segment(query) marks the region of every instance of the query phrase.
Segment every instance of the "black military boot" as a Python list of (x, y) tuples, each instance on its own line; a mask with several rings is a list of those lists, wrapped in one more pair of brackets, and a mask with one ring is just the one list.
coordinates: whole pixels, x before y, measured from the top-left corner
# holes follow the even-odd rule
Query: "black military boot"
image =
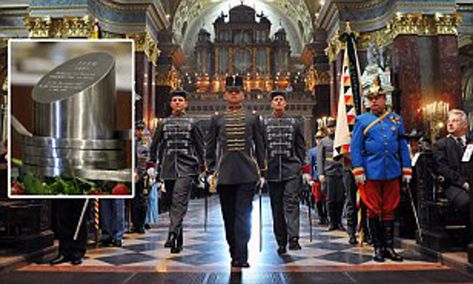
[(286, 245), (278, 245), (277, 252), (279, 255), (285, 254), (287, 252), (286, 247)]
[(165, 248), (170, 248), (172, 245), (171, 234), (173, 233), (168, 233), (168, 236), (166, 241), (164, 245)]
[(349, 233), (349, 244), (354, 245), (356, 245), (358, 243), (355, 233), (351, 233), (350, 235)]
[(373, 260), (377, 262), (383, 262), (385, 261), (383, 251), (383, 242), (381, 238), (380, 239), (382, 232), (381, 223), (379, 219), (377, 218), (369, 218), (368, 221), (368, 225), (373, 244), (374, 250), (373, 256)]
[(371, 236), (369, 231), (367, 229), (365, 232), (364, 230), (363, 241), (363, 242), (369, 245), (372, 245), (373, 244)]
[(384, 257), (387, 258), (391, 259), (393, 261), (399, 261), (397, 262), (403, 261), (403, 260), (402, 256), (395, 252), (394, 247), (394, 233), (393, 235), (394, 230), (393, 221), (391, 220), (389, 221), (383, 221), (384, 229)]
[(342, 202), (337, 202), (336, 216), (337, 224), (337, 229), (341, 231), (346, 231), (342, 223), (342, 219), (344, 204), (343, 200)]
[(172, 235), (171, 240), (172, 238), (172, 244), (170, 252), (174, 254), (180, 253), (182, 250), (183, 239), (182, 235), (182, 231), (179, 233), (181, 234), (171, 233)]
[(329, 226), (328, 231), (332, 231), (336, 230), (338, 226), (337, 221), (336, 213), (337, 211), (337, 203), (333, 203), (327, 204), (328, 213), (329, 217)]
[(319, 218), (319, 225), (326, 225), (328, 223), (326, 211), (324, 209), (324, 202), (320, 201), (316, 203), (317, 210)]
[(296, 237), (294, 237), (289, 240), (289, 250), (301, 250), (301, 247), (298, 241), (298, 238)]

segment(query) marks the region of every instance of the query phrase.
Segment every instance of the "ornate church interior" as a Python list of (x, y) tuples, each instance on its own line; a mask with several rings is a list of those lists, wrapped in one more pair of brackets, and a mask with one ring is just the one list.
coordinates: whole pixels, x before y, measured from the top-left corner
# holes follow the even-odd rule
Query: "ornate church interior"
[[(2, 142), (0, 160), (0, 278), (3, 283), (23, 283), (40, 280), (49, 283), (144, 283), (153, 281), (171, 283), (378, 283), (469, 283), (473, 282), (473, 77), (473, 2), (469, 0), (402, 1), (396, 0), (5, 0), (0, 5), (0, 110)], [(127, 151), (127, 159), (135, 164), (134, 199), (109, 199), (89, 198), (82, 229), (75, 231), (73, 244), (80, 230), (84, 232), (83, 255), (77, 259), (70, 257), (54, 264), (54, 256), (62, 251), (60, 215), (75, 221), (80, 214), (61, 212), (73, 199), (10, 198), (9, 192), (13, 185), (9, 172), (22, 173), (21, 152), (17, 146), (8, 147), (13, 134), (10, 113), (17, 113), (28, 129), (32, 124), (30, 95), (43, 74), (71, 56), (62, 50), (28, 43), (11, 59), (10, 39), (45, 41), (87, 41), (130, 40), (133, 44), (132, 58), (120, 50), (102, 50), (116, 55), (117, 127), (129, 130), (134, 152)], [(284, 97), (286, 116), (299, 123), (304, 142), (305, 159), (300, 162), (300, 191), (297, 197), (298, 249), (288, 239), (289, 250), (278, 247), (270, 181), (255, 188), (248, 221), (251, 228), (247, 262), (235, 262), (228, 231), (221, 192), (211, 192), (210, 168), (207, 162), (199, 166), (208, 174), (194, 178), (180, 233), (181, 246), (163, 246), (172, 236), (169, 224), (174, 222), (173, 191), (166, 191), (167, 182), (153, 171), (162, 162), (151, 159), (160, 127), (176, 114), (172, 99), (182, 96), (188, 105), (184, 113), (200, 128), (203, 144), (208, 147), (216, 116), (230, 120), (229, 92), (243, 92), (242, 110), (264, 122), (275, 113), (274, 97)], [(399, 134), (391, 157), (402, 161), (402, 142), (409, 148), (409, 166), (403, 165), (397, 177), (399, 198), (393, 221), (391, 244), (402, 257), (402, 262), (386, 250), (377, 255), (375, 231), (368, 223), (371, 208), (365, 209), (365, 179), (360, 185), (355, 166), (350, 159), (350, 142), (363, 118), (373, 114), (380, 95), (385, 102), (387, 118), (387, 133), (371, 134), (379, 121), (372, 122), (361, 136), (367, 143), (360, 152), (368, 183), (370, 155), (379, 157), (388, 153), (387, 136)], [(323, 209), (329, 197), (311, 158), (312, 150), (321, 143), (322, 136), (332, 138), (331, 157), (316, 155), (316, 159), (336, 160), (333, 152), (342, 151), (343, 174), (336, 177), (344, 188), (339, 228), (326, 222), (334, 217)], [(446, 148), (446, 157), (439, 158), (442, 144), (460, 138), (458, 148)], [(358, 188), (351, 194), (344, 176), (351, 175)], [(380, 143), (378, 155), (366, 149), (374, 139)], [(69, 52), (93, 52), (86, 44)], [(393, 167), (395, 161), (377, 165), (379, 171)], [(118, 237), (111, 237), (108, 226), (118, 226)], [(250, 146), (250, 158), (257, 164), (255, 152), (258, 145)], [(135, 104), (130, 110), (124, 102), (132, 97)], [(459, 184), (453, 197), (450, 188), (455, 182)], [(465, 129), (457, 136), (455, 122)], [(406, 167), (413, 172), (405, 182)], [(389, 233), (387, 221), (380, 230)], [(227, 151), (220, 144), (216, 151)], [(233, 174), (246, 171), (238, 167)], [(455, 165), (445, 169), (447, 162)]]

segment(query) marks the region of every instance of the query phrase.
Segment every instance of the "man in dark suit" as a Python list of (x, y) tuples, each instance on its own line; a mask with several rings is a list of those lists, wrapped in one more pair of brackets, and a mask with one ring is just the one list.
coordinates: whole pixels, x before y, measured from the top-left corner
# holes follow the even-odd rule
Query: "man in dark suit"
[(244, 109), (242, 103), (244, 98), (242, 77), (235, 77), (227, 77), (224, 98), (227, 103), (227, 109), (223, 112), (212, 117), (206, 145), (206, 160), (210, 184), (217, 184), (217, 190), (219, 194), (227, 241), (232, 259), (231, 266), (236, 267), (249, 267), (248, 261), (248, 244), (251, 233), (251, 221), (252, 201), (256, 185), (261, 178), (264, 162), (264, 144), (259, 117)]
[(469, 191), (472, 185), (468, 181), (468, 162), (462, 162), (462, 158), (464, 154), (467, 144), (473, 142), (467, 137), (468, 127), (468, 123), (466, 115), (462, 110), (454, 109), (448, 113), (448, 119), (447, 130), (449, 134), (446, 137), (439, 140), (434, 144), (434, 157), (436, 164), (437, 173), (445, 178), (446, 194), (447, 198), (451, 201), (460, 215), (465, 217), (469, 216), (469, 206), (470, 202)]

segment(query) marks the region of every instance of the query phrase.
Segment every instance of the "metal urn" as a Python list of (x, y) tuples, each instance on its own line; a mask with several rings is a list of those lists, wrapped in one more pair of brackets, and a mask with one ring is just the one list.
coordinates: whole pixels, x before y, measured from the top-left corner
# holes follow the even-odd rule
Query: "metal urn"
[(131, 138), (130, 132), (123, 136), (123, 131), (116, 131), (116, 111), (115, 61), (112, 55), (102, 52), (93, 52), (74, 58), (62, 64), (43, 76), (32, 92), (33, 106), (33, 134), (22, 136), (23, 170), (39, 174), (47, 177), (62, 176), (76, 176), (89, 179), (123, 181), (132, 181), (131, 165), (126, 164), (126, 140)]

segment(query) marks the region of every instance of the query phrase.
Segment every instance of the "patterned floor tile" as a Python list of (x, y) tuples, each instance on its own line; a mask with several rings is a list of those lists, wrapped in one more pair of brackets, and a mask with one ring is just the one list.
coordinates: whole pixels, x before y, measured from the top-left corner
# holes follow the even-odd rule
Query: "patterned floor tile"
[[(125, 254), (116, 255), (112, 256), (108, 256), (97, 258), (94, 260), (99, 260), (103, 262), (115, 265), (124, 265), (134, 263), (141, 263), (149, 261), (154, 260), (154, 258), (145, 254), (139, 253), (127, 253)], [(87, 260), (87, 265), (92, 265), (88, 262)]]
[[(92, 248), (88, 251), (82, 267), (135, 267), (139, 268), (148, 267), (149, 271), (194, 271), (221, 270), (228, 271), (230, 264), (230, 258), (226, 241), (218, 198), (214, 196), (209, 199), (209, 205), (207, 219), (207, 230), (204, 232), (204, 211), (203, 200), (191, 200), (187, 215), (184, 220), (184, 250), (178, 254), (171, 254), (170, 249), (163, 246), (168, 234), (169, 217), (167, 213), (160, 216), (157, 224), (153, 224), (151, 229), (144, 234), (126, 234), (121, 248), (109, 247)], [(366, 244), (362, 247), (349, 245), (346, 232), (338, 231), (328, 231), (326, 226), (319, 226), (313, 219), (312, 236), (312, 243), (310, 239), (310, 232), (306, 205), (301, 207), (300, 243), (303, 250), (291, 251), (284, 255), (278, 255), (276, 251), (277, 245), (273, 232), (271, 213), (269, 203), (269, 199), (266, 195), (263, 199), (262, 233), (264, 242), (259, 243), (260, 225), (258, 199), (254, 199), (252, 219), (252, 234), (249, 244), (249, 261), (252, 265), (251, 272), (260, 269), (280, 270), (285, 269), (303, 269), (309, 267), (327, 267), (338, 266), (343, 267), (347, 265), (360, 266), (372, 265), (381, 267), (397, 264), (389, 261), (384, 264), (376, 263), (371, 260), (372, 248)], [(402, 254), (406, 260), (402, 265), (432, 263), (433, 260), (429, 259), (422, 255), (411, 251), (403, 251)], [(69, 263), (62, 266), (69, 267)]]

